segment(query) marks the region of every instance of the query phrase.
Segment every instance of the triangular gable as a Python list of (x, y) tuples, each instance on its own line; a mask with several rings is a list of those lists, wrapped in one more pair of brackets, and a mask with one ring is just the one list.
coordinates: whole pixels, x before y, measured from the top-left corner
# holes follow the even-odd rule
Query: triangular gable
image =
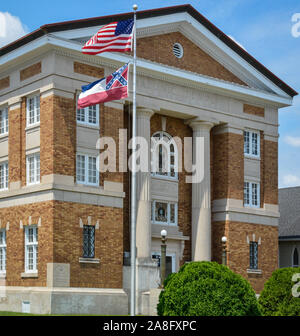
[[(245, 83), (219, 63), (179, 32), (171, 33), (147, 37), (137, 39), (137, 56), (155, 62), (175, 67), (203, 75), (246, 86), (248, 85)], [(183, 55), (181, 58), (177, 58), (173, 53), (173, 45), (179, 42), (183, 49)]]

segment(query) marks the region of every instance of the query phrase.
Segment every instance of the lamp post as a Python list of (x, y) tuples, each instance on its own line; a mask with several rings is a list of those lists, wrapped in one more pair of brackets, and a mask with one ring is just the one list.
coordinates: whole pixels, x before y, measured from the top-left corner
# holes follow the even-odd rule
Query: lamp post
[(166, 242), (167, 232), (164, 228), (161, 232), (161, 238), (162, 242), (161, 247), (161, 258), (160, 262), (161, 280), (161, 288), (163, 288), (164, 280), (165, 280), (166, 270)]
[(223, 236), (221, 240), (222, 244), (222, 264), (226, 266), (227, 264), (227, 252), (226, 248), (227, 238), (226, 236)]

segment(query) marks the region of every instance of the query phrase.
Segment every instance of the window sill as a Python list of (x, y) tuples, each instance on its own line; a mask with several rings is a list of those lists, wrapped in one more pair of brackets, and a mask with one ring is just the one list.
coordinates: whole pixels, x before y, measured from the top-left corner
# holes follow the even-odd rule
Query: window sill
[(250, 205), (244, 204), (245, 209), (246, 208), (255, 209), (261, 209), (261, 207), (259, 206), (254, 205)]
[(83, 257), (79, 258), (79, 263), (87, 263), (98, 264), (100, 263), (100, 259), (96, 258), (81, 258)]
[(34, 186), (35, 185), (39, 185), (40, 183), (40, 181), (32, 183), (28, 183), (27, 181), (26, 186), (27, 187)]
[(99, 183), (95, 184), (90, 184), (82, 182), (76, 181), (76, 185), (79, 186), (91, 187), (95, 188), (99, 188), (100, 186), (100, 184)]
[(262, 270), (258, 269), (247, 269), (247, 273), (250, 274), (262, 274)]
[(38, 272), (23, 272), (22, 274), (21, 272), (21, 277), (24, 278), (38, 278)]
[(173, 177), (161, 175), (152, 174), (151, 172), (151, 177), (155, 179), (164, 180), (168, 181), (177, 182), (178, 184), (179, 180), (178, 177)]
[(32, 131), (30, 130), (34, 131), (34, 130), (39, 128), (40, 126), (40, 122), (32, 124), (30, 124), (26, 125), (25, 131)]
[(151, 221), (151, 224), (165, 226), (169, 226), (176, 227), (179, 225), (176, 223), (160, 222), (157, 222)]
[(100, 129), (100, 127), (99, 123), (97, 124), (91, 124), (78, 121), (76, 121), (77, 125), (78, 126), (82, 127), (87, 128), (98, 130)]
[(8, 139), (9, 133), (7, 132), (8, 133), (4, 133), (0, 134), (0, 141), (6, 141), (4, 140)]
[(250, 154), (245, 154), (244, 152), (244, 157), (247, 158), (255, 160), (259, 160), (258, 161), (262, 158), (259, 156), (252, 155)]

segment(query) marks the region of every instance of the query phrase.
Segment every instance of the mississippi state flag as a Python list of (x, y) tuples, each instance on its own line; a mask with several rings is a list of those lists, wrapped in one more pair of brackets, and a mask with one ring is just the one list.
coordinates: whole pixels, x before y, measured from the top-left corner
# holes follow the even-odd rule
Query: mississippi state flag
[(127, 63), (122, 67), (108, 77), (101, 79), (90, 84), (82, 86), (82, 92), (79, 96), (77, 104), (77, 108), (82, 108), (110, 101), (123, 99), (128, 97), (128, 70), (129, 64)]
[(133, 50), (132, 49), (133, 29), (134, 23), (133, 19), (123, 21), (111, 23), (103, 27), (83, 46), (82, 51), (85, 54), (89, 54), (93, 55), (108, 51), (113, 52), (124, 52)]

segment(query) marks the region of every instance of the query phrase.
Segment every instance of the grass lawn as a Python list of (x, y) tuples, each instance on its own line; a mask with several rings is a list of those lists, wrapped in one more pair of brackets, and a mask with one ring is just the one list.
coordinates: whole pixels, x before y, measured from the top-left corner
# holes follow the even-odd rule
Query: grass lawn
[[(98, 315), (80, 314), (68, 314), (64, 315), (40, 314), (32, 314), (24, 313), (14, 312), (4, 311), (0, 311), (0, 317), (3, 316), (112, 316), (110, 315)], [(119, 315), (122, 316), (129, 316), (127, 315)]]
[(17, 312), (1, 311), (0, 312), (0, 317), (3, 316), (52, 316), (48, 314), (43, 315), (37, 314), (35, 314), (21, 313)]

